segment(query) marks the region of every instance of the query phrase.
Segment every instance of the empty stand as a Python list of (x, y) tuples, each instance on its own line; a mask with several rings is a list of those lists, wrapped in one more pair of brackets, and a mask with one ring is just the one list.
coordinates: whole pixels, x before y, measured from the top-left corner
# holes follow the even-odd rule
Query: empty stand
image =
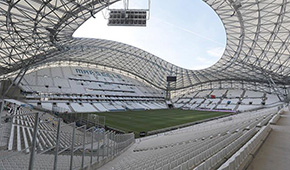
[[(85, 126), (78, 126), (75, 122), (68, 124), (64, 123), (62, 120), (47, 113), (40, 112), (18, 105), (19, 104), (24, 105), (20, 102), (13, 102), (16, 100), (8, 100), (5, 104), (4, 116), (1, 123), (8, 133), (1, 133), (0, 164), (0, 169), (6, 170), (11, 169), (27, 169), (31, 167), (35, 169), (50, 169), (54, 166), (58, 169), (82, 169), (86, 167), (94, 165), (96, 167), (101, 165), (116, 156), (134, 142), (134, 134), (117, 134), (111, 131), (106, 131), (96, 126), (89, 127)], [(35, 154), (35, 158), (31, 159), (32, 150)], [(31, 164), (31, 160), (34, 160), (34, 165)], [(8, 138), (5, 141), (6, 137), (1, 135), (7, 135)], [(33, 144), (35, 141), (35, 149)]]
[(244, 97), (249, 98), (260, 98), (264, 96), (264, 93), (260, 92), (250, 91), (246, 91), (244, 95)]
[(174, 104), (175, 108), (190, 109), (194, 110), (195, 109), (221, 110), (234, 111), (244, 111), (262, 108), (266, 105), (273, 104), (279, 105), (281, 103), (278, 96), (271, 94), (267, 94), (260, 92), (244, 90), (236, 89), (238, 90), (232, 89), (227, 90), (225, 89), (219, 89), (217, 90), (211, 90), (213, 91), (208, 90), (197, 92), (196, 91), (194, 97), (190, 97), (192, 93), (183, 95), (179, 97), (175, 97)]
[[(134, 79), (125, 76), (121, 76), (115, 73), (99, 70), (90, 70), (77, 67), (50, 67), (52, 68), (41, 69), (25, 75), (20, 86), (28, 103), (41, 103), (37, 105), (49, 110), (63, 110), (63, 112), (94, 112), (117, 111), (134, 110), (157, 109), (162, 109), (167, 108), (165, 100), (165, 92), (161, 90), (158, 90)], [(123, 104), (114, 103), (118, 101), (125, 103)], [(68, 105), (58, 104), (56, 103), (68, 103)]]
[[(250, 149), (255, 149), (267, 135), (270, 131), (269, 122), (277, 112), (277, 108), (271, 108), (262, 110), (242, 113), (196, 125), (156, 135), (155, 136), (138, 139), (134, 145), (124, 153), (122, 157), (119, 157), (100, 168), (101, 169), (174, 169), (195, 169), (199, 170), (204, 169), (233, 169), (233, 167), (242, 167), (243, 160), (250, 154), (254, 152)], [(236, 163), (233, 166), (232, 162)]]
[(230, 89), (229, 91), (228, 89), (227, 96), (229, 98), (238, 98), (242, 97), (242, 95), (244, 92), (244, 90), (234, 89)]

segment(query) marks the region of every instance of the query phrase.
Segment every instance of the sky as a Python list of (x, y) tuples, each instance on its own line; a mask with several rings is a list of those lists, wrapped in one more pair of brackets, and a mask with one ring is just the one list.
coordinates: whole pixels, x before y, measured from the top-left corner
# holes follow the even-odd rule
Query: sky
[[(195, 70), (206, 68), (216, 63), (221, 57), (224, 51), (226, 42), (226, 36), (224, 27), (221, 21), (215, 12), (205, 3), (201, 0), (182, 0), (182, 4), (180, 0), (151, 0), (150, 8), (148, 6), (148, 0), (130, 0), (129, 9), (150, 9), (150, 12), (149, 19), (146, 27), (112, 26), (107, 26), (108, 8), (96, 14), (88, 20), (74, 33), (74, 37), (96, 38), (112, 40), (120, 42), (134, 46), (146, 51), (180, 67)], [(123, 0), (109, 7), (109, 9), (124, 9), (124, 2)]]

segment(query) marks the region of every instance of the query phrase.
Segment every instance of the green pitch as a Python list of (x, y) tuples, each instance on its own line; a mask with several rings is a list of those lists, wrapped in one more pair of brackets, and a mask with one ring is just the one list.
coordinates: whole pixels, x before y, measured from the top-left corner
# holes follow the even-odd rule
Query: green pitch
[(102, 116), (106, 116), (106, 125), (114, 128), (122, 130), (126, 132), (134, 132), (136, 136), (139, 136), (139, 132), (146, 132), (154, 130), (161, 129), (174, 126), (197, 121), (207, 119), (224, 115), (230, 114), (231, 113), (217, 112), (201, 111), (189, 110), (171, 109), (169, 110), (155, 110), (137, 111), (115, 112), (110, 112), (96, 113), (96, 115)]

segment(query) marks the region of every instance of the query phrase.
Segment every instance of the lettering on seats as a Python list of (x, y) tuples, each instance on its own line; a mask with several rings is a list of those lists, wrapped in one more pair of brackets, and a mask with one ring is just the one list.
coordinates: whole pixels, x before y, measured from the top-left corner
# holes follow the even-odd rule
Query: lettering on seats
[(102, 72), (89, 70), (77, 69), (77, 68), (75, 69), (76, 73), (81, 74), (85, 74), (99, 76), (107, 77), (112, 78), (112, 77), (121, 79), (121, 76), (117, 74)]

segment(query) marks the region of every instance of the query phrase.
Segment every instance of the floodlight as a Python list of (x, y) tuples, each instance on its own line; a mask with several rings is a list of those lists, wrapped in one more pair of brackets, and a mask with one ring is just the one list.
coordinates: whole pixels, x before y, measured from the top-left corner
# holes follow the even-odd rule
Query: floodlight
[(109, 17), (108, 22), (108, 26), (141, 26), (145, 27), (147, 22), (147, 11), (149, 10), (139, 9), (110, 9)]

